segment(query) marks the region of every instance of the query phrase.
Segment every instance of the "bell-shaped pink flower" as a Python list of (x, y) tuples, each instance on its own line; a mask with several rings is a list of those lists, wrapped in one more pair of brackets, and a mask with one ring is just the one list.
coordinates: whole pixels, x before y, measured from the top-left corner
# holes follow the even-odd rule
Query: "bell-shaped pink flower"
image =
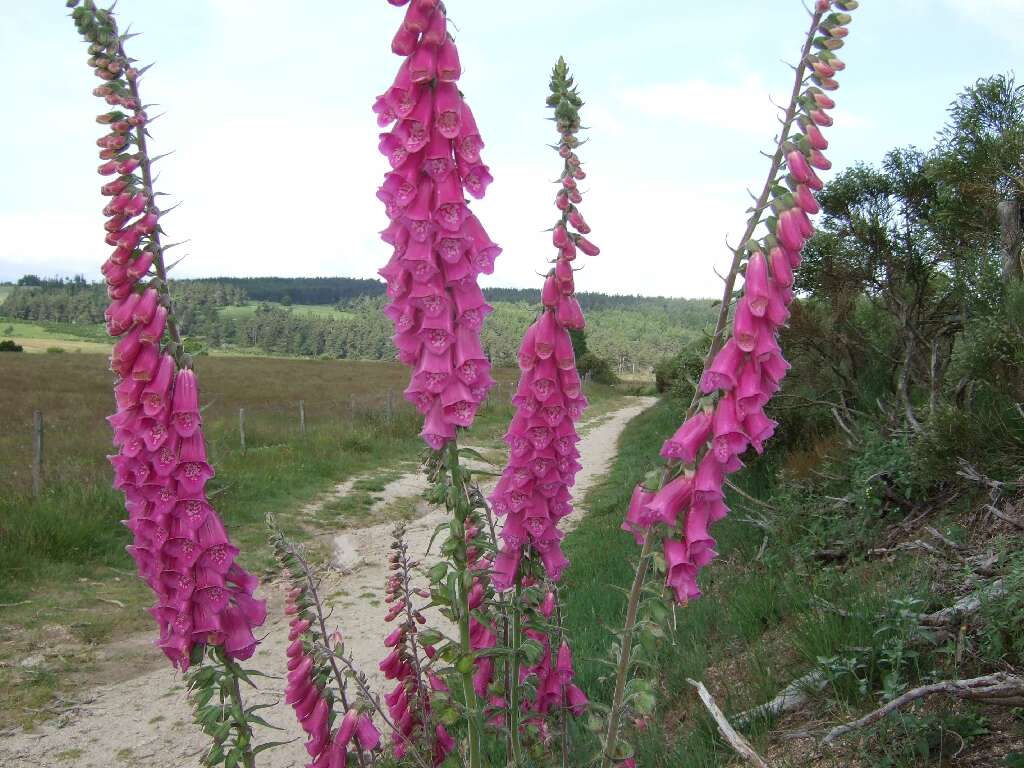
[(732, 337), (722, 347), (713, 359), (711, 364), (701, 377), (700, 387), (702, 392), (707, 394), (719, 389), (729, 390), (736, 386), (739, 368), (743, 360), (743, 351)]
[(695, 462), (697, 452), (707, 443), (711, 436), (711, 416), (707, 411), (700, 410), (682, 424), (675, 434), (664, 443), (661, 452), (661, 456), (667, 459), (674, 459), (686, 464), (691, 464)]

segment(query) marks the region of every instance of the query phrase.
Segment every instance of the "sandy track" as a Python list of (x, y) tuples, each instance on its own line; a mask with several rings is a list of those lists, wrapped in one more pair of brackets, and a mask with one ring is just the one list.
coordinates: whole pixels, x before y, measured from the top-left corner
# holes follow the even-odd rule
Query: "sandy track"
[[(19, 733), (0, 739), (0, 766), (7, 768), (67, 768), (104, 768), (142, 764), (156, 768), (189, 768), (197, 766), (206, 742), (192, 721), (181, 678), (164, 667), (115, 685), (101, 686), (75, 697), (81, 706), (29, 733)], [(334, 539), (335, 563), (340, 567), (326, 574), (321, 591), (334, 609), (332, 623), (339, 624), (358, 665), (369, 676), (374, 689), (382, 682), (376, 663), (383, 655), (381, 641), (386, 633), (380, 599), (387, 572), (386, 561), (393, 526), (389, 523), (346, 532)], [(575, 495), (578, 499), (606, 472), (615, 454), (618, 437), (628, 421), (656, 402), (654, 398), (636, 398), (626, 406), (591, 423), (580, 443), (582, 468), (577, 477)], [(296, 738), (296, 742), (264, 753), (257, 759), (261, 768), (298, 768), (308, 762), (301, 741), (301, 732), (286, 706), (260, 712), (284, 732), (258, 729), (257, 742)], [(265, 629), (267, 636), (248, 666), (277, 674), (282, 671), (287, 627), (280, 614), (282, 585), (268, 585), (263, 588), (263, 596), (269, 598), (271, 616)], [(435, 526), (446, 517), (442, 510), (431, 510), (407, 525), (411, 553), (424, 553)], [(382, 504), (421, 493), (425, 483), (417, 473), (401, 477), (384, 488)], [(262, 679), (261, 690), (245, 694), (251, 701), (272, 702), (281, 698), (282, 681)], [(567, 520), (570, 529), (586, 510), (577, 509)], [(340, 485), (334, 495), (344, 493), (351, 483)]]

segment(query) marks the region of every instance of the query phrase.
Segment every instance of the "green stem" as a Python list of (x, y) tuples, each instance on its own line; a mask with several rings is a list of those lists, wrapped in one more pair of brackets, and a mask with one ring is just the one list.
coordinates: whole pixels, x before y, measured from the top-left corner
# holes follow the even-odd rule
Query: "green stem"
[[(457, 604), (455, 608), (458, 620), (460, 643), (463, 658), (473, 654), (470, 640), (469, 573), (464, 531), (471, 511), (470, 499), (465, 477), (465, 472), (460, 463), (457, 441), (453, 439), (445, 448), (447, 465), (455, 495), (450, 500), (453, 514), (460, 525), (463, 535), (453, 557), (457, 578)], [(482, 722), (480, 706), (473, 684), (473, 674), (472, 669), (461, 673), (468, 728), (469, 768), (482, 768), (481, 755)]]
[(234, 726), (238, 734), (238, 739), (244, 741), (244, 746), (242, 750), (242, 763), (245, 768), (255, 768), (255, 757), (252, 750), (253, 736), (251, 727), (245, 719), (245, 710), (237, 672), (237, 665), (227, 657), (222, 648), (216, 647), (216, 655), (219, 661), (224, 665), (226, 674), (230, 677), (229, 695), (233, 704), (239, 713), (239, 717), (235, 722)]
[(615, 749), (618, 739), (623, 697), (631, 662), (631, 650), (639, 602), (642, 595), (643, 587), (649, 565), (650, 553), (654, 537), (650, 531), (645, 537), (628, 602), (620, 657), (617, 670), (615, 690), (613, 695), (602, 763), (602, 768), (610, 768), (613, 763)]
[(520, 731), (520, 703), (519, 696), (520, 652), (522, 640), (521, 596), (519, 578), (517, 574), (513, 602), (510, 607), (511, 613), (511, 668), (509, 696), (510, 743), (512, 754), (513, 765), (517, 767), (524, 765)]

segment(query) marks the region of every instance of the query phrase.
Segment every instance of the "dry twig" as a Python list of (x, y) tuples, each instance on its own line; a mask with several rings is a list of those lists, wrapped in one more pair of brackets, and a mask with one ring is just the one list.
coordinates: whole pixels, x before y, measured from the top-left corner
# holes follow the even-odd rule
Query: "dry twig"
[(698, 694), (704, 705), (715, 721), (722, 735), (731, 747), (741, 756), (750, 763), (758, 768), (769, 768), (768, 764), (756, 753), (750, 745), (732, 726), (718, 707), (713, 698), (703, 683), (688, 679), (688, 683), (697, 689)]

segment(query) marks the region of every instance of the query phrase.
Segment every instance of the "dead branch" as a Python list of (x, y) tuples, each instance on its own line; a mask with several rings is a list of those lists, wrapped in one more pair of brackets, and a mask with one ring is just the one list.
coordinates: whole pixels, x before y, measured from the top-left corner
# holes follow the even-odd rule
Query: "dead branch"
[(1024, 530), (1024, 522), (1000, 510), (993, 504), (990, 504), (985, 507), (987, 511), (995, 517), (1004, 521), (1020, 529)]
[[(931, 526), (925, 526), (924, 530), (932, 536), (941, 542), (953, 552), (959, 553), (964, 547), (950, 539), (935, 528)], [(957, 557), (961, 560), (964, 559), (957, 553)]]
[(836, 407), (832, 407), (830, 410), (833, 417), (837, 424), (848, 437), (851, 442), (855, 445), (859, 443), (859, 439), (847, 424), (845, 423)]
[(976, 678), (945, 681), (919, 687), (908, 691), (879, 708), (856, 720), (833, 728), (821, 742), (824, 747), (849, 732), (872, 725), (888, 715), (914, 701), (939, 693), (943, 693), (957, 698), (1011, 706), (1024, 705), (1024, 677), (1002, 673), (997, 673)]
[(703, 683), (688, 679), (688, 683), (697, 689), (698, 695), (706, 708), (716, 723), (722, 736), (733, 749), (742, 757), (757, 768), (769, 768), (768, 764), (758, 755), (750, 745), (732, 726), (719, 708)]
[(728, 488), (735, 492), (743, 498), (767, 509), (774, 512), (779, 512), (778, 508), (762, 500), (752, 496), (744, 491), (733, 483), (731, 480), (726, 479), (725, 484)]
[(822, 670), (815, 670), (793, 681), (770, 701), (754, 707), (739, 714), (734, 718), (738, 725), (742, 727), (755, 720), (763, 718), (776, 717), (799, 710), (810, 700), (812, 692), (822, 691), (827, 686), (827, 680)]
[(918, 616), (918, 621), (922, 626), (935, 627), (946, 627), (961, 621), (979, 611), (984, 601), (1002, 596), (1008, 590), (1001, 578), (989, 584), (982, 589), (957, 601), (952, 605), (935, 612)]

